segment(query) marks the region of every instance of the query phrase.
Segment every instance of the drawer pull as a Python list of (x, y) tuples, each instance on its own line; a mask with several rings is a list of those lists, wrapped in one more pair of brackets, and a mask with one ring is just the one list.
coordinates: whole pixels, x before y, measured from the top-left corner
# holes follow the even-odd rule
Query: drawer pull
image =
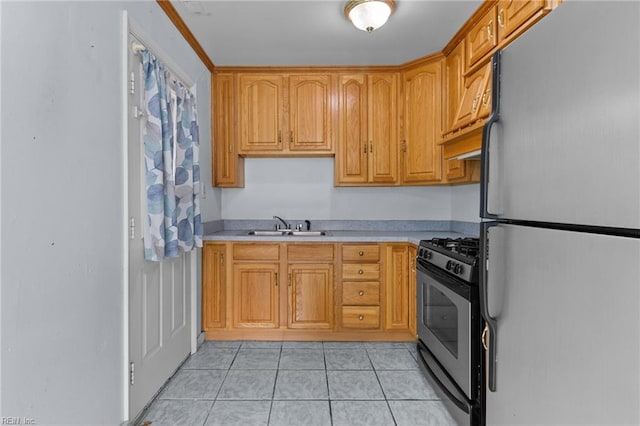
[(359, 251), (359, 256), (364, 256), (364, 251)]
[(364, 295), (364, 291), (359, 291), (359, 295), (362, 296)]
[(362, 275), (363, 273), (364, 275), (364, 272), (361, 268), (359, 271), (358, 269), (358, 274)]
[(364, 320), (364, 316), (363, 315), (359, 315), (358, 318), (360, 321)]

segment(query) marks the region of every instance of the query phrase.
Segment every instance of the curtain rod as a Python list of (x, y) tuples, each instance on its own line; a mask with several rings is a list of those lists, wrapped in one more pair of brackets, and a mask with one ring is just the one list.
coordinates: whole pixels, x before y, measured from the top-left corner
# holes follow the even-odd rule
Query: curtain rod
[(134, 41), (134, 42), (131, 43), (131, 48), (133, 52), (133, 53), (137, 54), (147, 50), (147, 48), (142, 44)]

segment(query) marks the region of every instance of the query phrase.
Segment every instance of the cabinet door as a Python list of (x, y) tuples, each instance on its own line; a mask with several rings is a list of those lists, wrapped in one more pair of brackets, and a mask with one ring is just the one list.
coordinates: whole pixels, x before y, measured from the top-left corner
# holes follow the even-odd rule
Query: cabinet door
[(466, 36), (467, 50), (467, 66), (471, 67), (491, 51), (497, 45), (498, 39), (497, 33), (496, 8), (491, 8), (474, 26)]
[(283, 134), (283, 99), (284, 77), (280, 75), (268, 75), (238, 74), (239, 106), (240, 150), (243, 154), (262, 151), (281, 151)]
[(416, 280), (416, 265), (417, 247), (411, 244), (408, 249), (409, 269), (409, 297), (408, 299), (409, 303), (408, 307), (409, 319), (409, 329), (413, 336), (417, 336), (417, 328), (416, 324), (417, 318), (417, 303)]
[(244, 187), (244, 180), (243, 159), (237, 156), (236, 148), (235, 101), (234, 74), (223, 73), (212, 76), (213, 100), (213, 166), (214, 186), (225, 187)]
[[(453, 127), (457, 129), (473, 122), (478, 119), (484, 101), (490, 109), (490, 102), (486, 103), (487, 97), (485, 93), (490, 82), (490, 62), (486, 66), (475, 72), (465, 79), (463, 93), (461, 97), (461, 101), (454, 122)], [(488, 113), (486, 107), (482, 113)]]
[(290, 75), (289, 80), (289, 135), (287, 135), (290, 151), (332, 151), (332, 119), (331, 110), (331, 75)]
[(289, 328), (333, 329), (334, 287), (333, 280), (333, 264), (290, 264), (288, 270), (288, 297), (289, 301), (288, 324)]
[(338, 117), (339, 129), (338, 148), (336, 156), (336, 184), (349, 184), (366, 183), (368, 179), (368, 165), (367, 104), (367, 78), (365, 74), (356, 75), (340, 75), (338, 85), (339, 90), (338, 99), (339, 110)]
[(279, 263), (237, 263), (233, 265), (234, 286), (233, 290), (234, 312), (234, 328), (278, 328), (278, 288), (279, 284), (278, 277)]
[(369, 181), (376, 183), (396, 183), (398, 179), (398, 160), (397, 127), (397, 74), (393, 73), (386, 74), (371, 74), (369, 86), (369, 132)]
[(386, 251), (386, 277), (385, 281), (386, 289), (385, 329), (396, 329), (409, 330), (409, 277), (408, 254), (408, 246), (406, 245), (388, 245)]
[(205, 242), (202, 253), (202, 329), (205, 330), (212, 328), (221, 328), (225, 326), (225, 318), (226, 312), (225, 308), (226, 274), (225, 258), (226, 248), (225, 244), (218, 244)]
[(500, 0), (498, 4), (498, 11), (497, 18), (499, 29), (499, 34), (500, 40), (504, 40), (517, 30), (531, 18), (545, 7), (545, 0), (528, 0), (524, 1), (506, 0)]
[(491, 111), (492, 104), (491, 99), (492, 77), (492, 72), (491, 63), (489, 62), (479, 71), (484, 74), (483, 86), (481, 90), (478, 112), (476, 119), (486, 118), (490, 115)]
[(466, 164), (464, 160), (452, 159), (448, 159), (450, 160), (445, 160), (445, 173), (447, 180), (464, 178), (465, 174), (465, 169)]
[(441, 136), (441, 91), (442, 61), (437, 61), (414, 69), (404, 73), (404, 116), (405, 114), (403, 149), (403, 183), (427, 183), (439, 181), (441, 177), (441, 147), (437, 144)]
[(453, 125), (459, 106), (463, 90), (463, 86), (464, 76), (466, 68), (465, 63), (465, 42), (461, 41), (450, 54), (446, 57), (445, 64), (445, 75), (446, 81), (445, 86), (446, 106), (443, 112), (443, 121), (446, 133), (454, 130)]

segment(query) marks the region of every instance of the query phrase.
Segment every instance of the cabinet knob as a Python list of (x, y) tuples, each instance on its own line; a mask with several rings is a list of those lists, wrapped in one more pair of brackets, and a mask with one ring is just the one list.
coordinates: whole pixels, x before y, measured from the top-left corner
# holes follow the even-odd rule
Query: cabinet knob
[(364, 317), (363, 315), (359, 315), (358, 319), (361, 321), (365, 318)]
[(359, 291), (359, 295), (362, 296), (364, 295), (364, 292), (363, 291)]
[(364, 251), (359, 251), (359, 256), (364, 256)]
[(362, 275), (364, 272), (361, 268), (358, 272), (358, 274)]

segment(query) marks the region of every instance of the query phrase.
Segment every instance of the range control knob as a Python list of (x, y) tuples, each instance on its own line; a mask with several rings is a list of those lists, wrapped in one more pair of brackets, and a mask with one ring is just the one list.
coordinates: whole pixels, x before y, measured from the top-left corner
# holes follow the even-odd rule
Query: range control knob
[(421, 257), (425, 257), (425, 250), (422, 248), (420, 248), (418, 252), (418, 257), (423, 258)]
[(462, 274), (464, 269), (462, 265), (460, 264), (456, 264), (454, 268), (454, 273), (457, 274)]
[(451, 271), (454, 267), (454, 262), (450, 260), (448, 262), (447, 260), (446, 267), (445, 265), (446, 269), (446, 270)]
[(425, 250), (425, 258), (427, 259), (431, 259), (432, 257), (432, 252), (427, 250)]

